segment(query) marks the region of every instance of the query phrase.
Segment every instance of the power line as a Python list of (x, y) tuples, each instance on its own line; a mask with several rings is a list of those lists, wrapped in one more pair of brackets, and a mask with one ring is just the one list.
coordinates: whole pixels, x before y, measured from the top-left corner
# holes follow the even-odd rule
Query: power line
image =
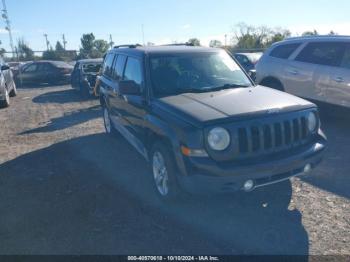
[(5, 21), (6, 26), (5, 28), (9, 33), (10, 48), (11, 48), (13, 55), (14, 58), (15, 56), (13, 41), (11, 27), (11, 22), (10, 22), (8, 14), (5, 0), (2, 0), (3, 9), (2, 12), (2, 17)]

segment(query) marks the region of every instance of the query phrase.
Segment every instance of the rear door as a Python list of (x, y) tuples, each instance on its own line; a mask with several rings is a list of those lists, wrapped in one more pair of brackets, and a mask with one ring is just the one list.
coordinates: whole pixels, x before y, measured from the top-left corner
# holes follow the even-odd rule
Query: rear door
[(301, 97), (310, 98), (314, 98), (319, 95), (321, 90), (316, 90), (314, 84), (314, 73), (318, 65), (309, 61), (308, 56), (310, 51), (307, 46), (307, 43), (304, 43), (301, 48), (301, 51), (291, 57), (286, 64), (284, 68), (283, 77), (283, 84), (286, 91), (293, 94)]
[(102, 75), (100, 79), (100, 86), (101, 90), (104, 94), (106, 101), (108, 109), (109, 109), (112, 116), (114, 115), (114, 109), (112, 105), (113, 100), (115, 95), (113, 91), (115, 83), (114, 82), (112, 76), (113, 72), (112, 68), (114, 60), (116, 56), (114, 53), (108, 53), (105, 58), (103, 64)]
[(327, 76), (325, 86), (326, 84), (325, 94), (326, 102), (337, 105), (348, 107), (350, 107), (350, 43), (339, 43), (339, 45), (343, 45), (344, 49), (341, 56), (336, 62), (336, 66), (330, 68), (326, 68), (319, 74), (324, 74)]

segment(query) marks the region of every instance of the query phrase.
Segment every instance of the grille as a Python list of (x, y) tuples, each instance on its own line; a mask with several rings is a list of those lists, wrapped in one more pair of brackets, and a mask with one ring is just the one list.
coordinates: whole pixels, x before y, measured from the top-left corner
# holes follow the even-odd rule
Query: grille
[(309, 135), (307, 127), (307, 121), (305, 116), (302, 116), (277, 122), (257, 124), (253, 124), (249, 126), (238, 128), (239, 154), (252, 154), (257, 153), (261, 154), (262, 152), (281, 151), (285, 149), (304, 144), (307, 142)]

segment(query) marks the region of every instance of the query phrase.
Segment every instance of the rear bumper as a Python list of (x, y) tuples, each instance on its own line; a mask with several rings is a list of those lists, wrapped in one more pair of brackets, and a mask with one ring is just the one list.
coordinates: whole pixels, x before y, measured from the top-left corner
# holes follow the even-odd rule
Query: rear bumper
[(313, 169), (321, 162), (326, 146), (326, 140), (324, 139), (313, 144), (305, 150), (282, 159), (277, 159), (269, 161), (265, 161), (255, 164), (239, 164), (224, 166), (220, 166), (212, 160), (208, 158), (194, 158), (190, 159), (190, 164), (196, 172), (179, 177), (179, 181), (185, 191), (196, 194), (217, 193), (232, 192), (242, 190), (244, 183), (248, 180), (254, 180), (254, 188), (282, 181), (294, 176), (302, 175), (304, 172), (304, 167), (309, 164)]

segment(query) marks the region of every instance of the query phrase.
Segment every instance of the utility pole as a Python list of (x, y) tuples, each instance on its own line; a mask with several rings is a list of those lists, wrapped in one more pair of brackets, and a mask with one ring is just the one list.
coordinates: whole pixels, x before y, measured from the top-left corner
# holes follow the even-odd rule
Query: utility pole
[(111, 33), (109, 36), (109, 43), (111, 50), (113, 48), (114, 44)]
[(65, 38), (65, 36), (63, 33), (62, 38), (62, 39), (64, 50), (66, 50), (66, 46), (67, 42)]
[(2, 17), (5, 21), (6, 27), (4, 28), (8, 31), (9, 35), (10, 46), (12, 53), (14, 59), (15, 55), (13, 41), (11, 27), (11, 22), (10, 22), (8, 14), (5, 0), (2, 0), (3, 9), (2, 12)]
[(49, 35), (45, 34), (44, 35), (46, 41), (47, 51), (49, 51), (49, 47), (50, 43), (48, 40), (48, 36)]

